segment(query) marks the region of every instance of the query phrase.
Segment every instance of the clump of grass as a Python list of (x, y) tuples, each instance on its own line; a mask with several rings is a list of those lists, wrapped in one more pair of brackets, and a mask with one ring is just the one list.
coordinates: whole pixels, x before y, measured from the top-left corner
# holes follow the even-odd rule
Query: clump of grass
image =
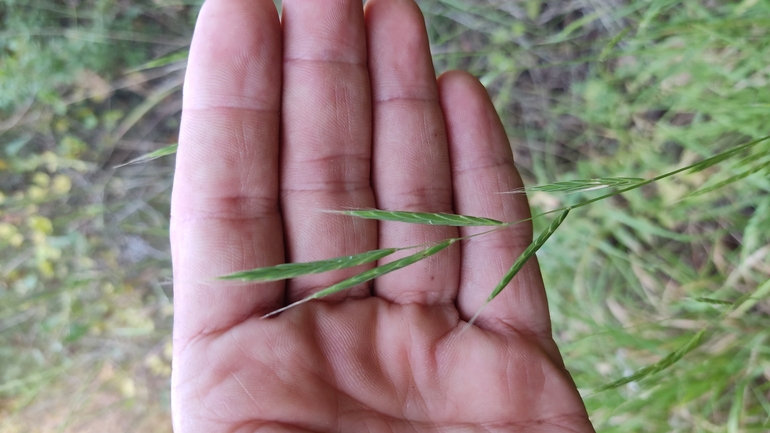
[(696, 348), (702, 343), (706, 330), (702, 329), (692, 337), (684, 344), (657, 362), (648, 366), (644, 367), (629, 375), (597, 388), (595, 392), (600, 392), (614, 389), (633, 382), (637, 382), (646, 378), (651, 375), (658, 373), (672, 366), (684, 356), (691, 351)]
[[(180, 98), (165, 86), (181, 78), (180, 68), (128, 72), (136, 66), (188, 44), (196, 7), (142, 0), (123, 2), (83, 0), (77, 2), (0, 0), (0, 215), (0, 431), (83, 431), (95, 415), (107, 411), (138, 429), (142, 419), (164, 412), (165, 370), (159, 364), (171, 365), (169, 357), (160, 354), (150, 369), (143, 358), (161, 353), (171, 326), (171, 304), (164, 281), (170, 276), (166, 251), (168, 194), (172, 161), (158, 161), (150, 166), (132, 166), (117, 172), (107, 169), (146, 149), (176, 140), (175, 107)], [(145, 428), (149, 431), (167, 431), (161, 423)]]

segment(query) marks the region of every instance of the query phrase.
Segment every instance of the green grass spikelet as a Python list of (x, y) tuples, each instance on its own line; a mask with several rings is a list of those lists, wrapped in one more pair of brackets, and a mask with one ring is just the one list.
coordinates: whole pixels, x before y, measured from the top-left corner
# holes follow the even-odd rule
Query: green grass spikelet
[(318, 261), (301, 263), (287, 263), (269, 267), (258, 268), (251, 270), (234, 273), (220, 277), (221, 280), (235, 280), (255, 282), (268, 282), (289, 279), (305, 275), (321, 273), (335, 270), (349, 268), (372, 262), (378, 260), (396, 252), (398, 248), (389, 248), (370, 251), (364, 253)]

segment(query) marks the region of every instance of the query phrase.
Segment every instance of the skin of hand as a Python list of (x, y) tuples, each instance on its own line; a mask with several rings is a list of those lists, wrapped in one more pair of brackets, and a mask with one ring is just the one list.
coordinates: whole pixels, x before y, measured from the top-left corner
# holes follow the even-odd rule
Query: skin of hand
[(172, 204), (171, 236), (175, 282), (172, 393), (173, 425), (178, 432), (592, 432), (584, 405), (552, 339), (547, 303), (538, 265), (533, 258), (467, 331), (462, 329), (533, 236), (530, 224), (522, 224), (455, 244), (435, 256), (361, 286), (320, 301), (309, 302), (267, 320), (259, 317), (335, 282), (365, 270), (366, 266), (267, 284), (218, 281), (215, 277), (237, 271), (283, 263), (318, 260), (387, 247), (417, 245), (479, 232), (485, 228), (453, 228), (362, 220), (321, 211), (356, 208), (458, 213), (514, 221), (530, 216), (524, 195), (499, 194), (522, 186), (504, 129), (484, 88), (469, 74), (454, 71), (435, 78), (423, 16), (413, 0), (353, 0), (284, 0), (280, 21), (272, 0), (208, 0), (201, 10), (190, 51)]

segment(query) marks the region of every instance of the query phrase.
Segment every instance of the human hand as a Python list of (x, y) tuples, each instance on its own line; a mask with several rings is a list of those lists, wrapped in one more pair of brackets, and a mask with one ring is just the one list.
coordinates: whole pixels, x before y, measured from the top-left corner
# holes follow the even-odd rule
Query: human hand
[(270, 320), (259, 317), (366, 268), (362, 267), (299, 278), (286, 283), (246, 284), (213, 279), (232, 272), (288, 262), (306, 262), (382, 248), (423, 244), (475, 233), (480, 229), (422, 226), (357, 219), (319, 211), (358, 208), (459, 213), (515, 222), (529, 215), (525, 196), (499, 193), (521, 187), (504, 130), (483, 87), (466, 73), (452, 72), (435, 79), (422, 15), (412, 0), (370, 0), (363, 13), (360, 0), (285, 0), (282, 25), (271, 0), (209, 0), (201, 11), (190, 54), (172, 205), (171, 237), (174, 263), (175, 305), (172, 410), (176, 432), (471, 432), (592, 432), (582, 402), (552, 339), (545, 292), (536, 262), (533, 258), (467, 331), (463, 327), (531, 239), (531, 226), (525, 223), (458, 243), (430, 258), (349, 291), (293, 308)]

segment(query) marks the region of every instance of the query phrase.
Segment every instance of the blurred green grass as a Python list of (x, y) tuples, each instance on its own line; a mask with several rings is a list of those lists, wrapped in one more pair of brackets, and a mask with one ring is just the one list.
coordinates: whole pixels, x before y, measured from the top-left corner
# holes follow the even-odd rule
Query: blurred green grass
[[(128, 430), (167, 430), (170, 318), (170, 267), (166, 237), (173, 157), (114, 170), (115, 166), (176, 141), (185, 61), (176, 54), (187, 48), (199, 1), (163, 0), (0, 1), (0, 324), (0, 431), (96, 431), (105, 419)], [(707, 194), (692, 196), (692, 192), (743, 171), (732, 159), (701, 173), (681, 176), (573, 212), (538, 255), (549, 292), (555, 335), (599, 431), (763, 431), (770, 421), (767, 282), (770, 277), (770, 175), (766, 169)], [(488, 87), (507, 128), (520, 170), (528, 185), (597, 177), (652, 177), (769, 133), (766, 119), (770, 105), (770, 3), (763, 1), (579, 0), (422, 0), (438, 72), (458, 67), (473, 72)], [(705, 328), (702, 343), (668, 369), (615, 389), (598, 392), (598, 388), (663, 359)], [(585, 198), (583, 193), (564, 195), (539, 191), (530, 196), (534, 209), (544, 211)], [(753, 295), (741, 308), (723, 315), (735, 301)], [(760, 162), (768, 154), (756, 153), (751, 157)]]

